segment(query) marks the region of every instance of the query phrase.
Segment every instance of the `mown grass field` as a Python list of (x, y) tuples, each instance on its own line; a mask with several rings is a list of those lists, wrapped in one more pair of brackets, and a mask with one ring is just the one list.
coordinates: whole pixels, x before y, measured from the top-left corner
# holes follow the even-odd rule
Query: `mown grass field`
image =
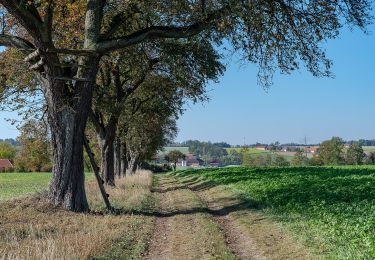
[[(0, 201), (13, 198), (17, 198), (26, 196), (33, 193), (46, 191), (49, 183), (51, 179), (51, 173), (33, 173), (27, 172), (29, 173), (0, 173)], [(90, 173), (86, 173), (86, 179), (89, 180), (94, 176)]]
[(47, 189), (48, 184), (51, 178), (51, 173), (0, 173), (0, 201), (5, 199), (16, 198), (37, 192), (41, 192)]
[[(270, 153), (270, 151), (264, 150), (259, 150), (255, 148), (248, 148), (248, 153), (250, 154), (254, 154), (258, 155), (262, 154), (266, 154)], [(229, 154), (229, 152), (234, 150), (239, 153), (241, 153), (241, 152), (243, 148), (225, 148), (225, 149)]]
[(283, 168), (245, 168), (241, 167), (218, 169), (189, 170), (178, 172), (176, 176), (199, 176), (209, 185), (221, 185), (234, 192), (240, 197), (253, 202), (254, 208), (272, 217), (275, 221), (288, 228), (298, 239), (311, 248), (317, 254), (329, 259), (373, 259), (375, 255), (375, 167), (367, 167), (307, 167), (295, 168), (291, 167)]
[(158, 152), (161, 154), (167, 154), (171, 151), (176, 150), (180, 151), (185, 154), (189, 153), (189, 147), (164, 147), (162, 151)]
[(375, 151), (375, 146), (363, 146), (363, 150), (366, 152), (371, 152)]

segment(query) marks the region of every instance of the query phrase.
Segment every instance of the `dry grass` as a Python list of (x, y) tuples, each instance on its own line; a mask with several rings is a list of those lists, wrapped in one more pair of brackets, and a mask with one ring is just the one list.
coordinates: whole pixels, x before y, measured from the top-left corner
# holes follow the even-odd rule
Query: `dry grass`
[(226, 244), (224, 236), (219, 227), (210, 214), (206, 212), (207, 208), (195, 193), (179, 184), (176, 179), (169, 175), (163, 174), (156, 177), (159, 184), (159, 190), (156, 194), (160, 203), (160, 213), (166, 215), (156, 220), (155, 230), (151, 240), (150, 246), (145, 259), (236, 259)]
[[(75, 258), (84, 259), (94, 256), (107, 256), (116, 251), (116, 244), (120, 243), (125, 249), (120, 252), (124, 251), (132, 258), (139, 258), (145, 247), (147, 239), (152, 231), (153, 217), (139, 216), (125, 214), (117, 216), (113, 215), (103, 214), (104, 207), (95, 182), (92, 180), (87, 183), (87, 193), (90, 204), (95, 213), (89, 214), (80, 214), (68, 212), (60, 209), (51, 209), (45, 198), (45, 194), (39, 194), (22, 199), (7, 201), (0, 204), (0, 259), (70, 259)], [(130, 210), (142, 210), (139, 205), (151, 207), (151, 195), (150, 190), (153, 176), (148, 172), (141, 172), (133, 176), (117, 180), (118, 188), (107, 189), (112, 203), (117, 207), (121, 207)]]
[[(107, 192), (110, 196), (111, 202), (115, 208), (130, 212), (135, 211), (147, 210), (152, 207), (153, 201), (151, 193), (152, 183), (152, 172), (142, 170), (131, 176), (128, 176), (124, 178), (120, 178), (116, 180), (116, 188), (107, 187)], [(90, 206), (94, 211), (103, 211), (105, 208), (97, 184), (94, 182), (89, 182), (87, 185), (87, 193)]]

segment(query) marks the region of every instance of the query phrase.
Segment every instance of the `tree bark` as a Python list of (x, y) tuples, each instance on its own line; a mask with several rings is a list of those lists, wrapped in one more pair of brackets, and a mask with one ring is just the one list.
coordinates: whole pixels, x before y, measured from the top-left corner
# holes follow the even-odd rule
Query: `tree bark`
[[(94, 84), (98, 67), (98, 57), (89, 57), (81, 60), (82, 64), (87, 64), (90, 68), (77, 73), (77, 77), (89, 79), (88, 81), (80, 82), (69, 82), (57, 79), (61, 74), (61, 70), (58, 69), (54, 70), (54, 65), (48, 64), (45, 68), (46, 77), (41, 79), (48, 108), (48, 119), (51, 130), (51, 137), (53, 148), (53, 176), (49, 188), (49, 198), (53, 205), (58, 206), (62, 206), (66, 209), (78, 212), (87, 212), (89, 208), (86, 196), (84, 184), (84, 170), (83, 155), (84, 133), (88, 116), (91, 106), (92, 96)], [(59, 60), (56, 58), (45, 59), (54, 64)]]
[(129, 160), (128, 158), (127, 163), (126, 176), (130, 176), (134, 174), (137, 168), (138, 155), (137, 157), (136, 153), (130, 153), (129, 156)]
[(115, 186), (115, 182), (114, 161), (114, 143), (115, 139), (113, 135), (105, 135), (104, 137), (100, 136), (98, 137), (100, 142), (101, 156), (101, 166), (102, 176), (105, 183), (112, 186)]
[(126, 148), (126, 144), (121, 142), (120, 152), (121, 156), (121, 174), (122, 176), (126, 176), (127, 165)]
[[(73, 111), (67, 107), (60, 111), (49, 111), (49, 121), (51, 128), (53, 151), (53, 177), (49, 189), (49, 196), (53, 204), (57, 206), (62, 206), (69, 210), (80, 212), (85, 212), (89, 210), (84, 185), (83, 147), (83, 141), (85, 125), (87, 117), (87, 112), (83, 109), (77, 111)], [(89, 102), (86, 99), (84, 103)]]
[(102, 177), (105, 183), (112, 186), (115, 186), (115, 151), (114, 147), (115, 145), (116, 133), (118, 118), (113, 116), (109, 119), (108, 124), (104, 124), (104, 122), (101, 122), (95, 113), (91, 112), (90, 114), (90, 118), (93, 123), (96, 132), (101, 154), (101, 167)]
[(114, 166), (115, 176), (120, 177), (122, 176), (121, 161), (121, 142), (118, 137), (116, 139), (114, 147), (115, 152), (114, 153), (115, 157), (114, 158)]

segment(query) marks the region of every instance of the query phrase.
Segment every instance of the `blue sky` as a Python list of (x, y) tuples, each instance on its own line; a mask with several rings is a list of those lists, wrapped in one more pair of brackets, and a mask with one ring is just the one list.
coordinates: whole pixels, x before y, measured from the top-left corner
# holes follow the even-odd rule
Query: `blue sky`
[[(375, 34), (375, 25), (369, 27), (371, 34), (366, 35), (359, 31), (344, 30), (339, 39), (328, 42), (325, 47), (328, 55), (335, 63), (332, 69), (336, 78), (315, 78), (303, 69), (290, 75), (275, 75), (274, 84), (267, 93), (257, 84), (256, 76), (257, 70), (256, 65), (250, 64), (244, 67), (234, 57), (230, 60), (225, 74), (218, 84), (210, 84), (209, 89), (210, 102), (206, 103), (187, 106), (185, 114), (179, 119), (178, 124), (180, 130), (176, 141), (183, 141), (189, 139), (195, 139), (209, 141), (224, 141), (235, 144), (262, 142), (268, 143), (273, 141), (288, 142), (302, 142), (305, 135), (309, 143), (316, 143), (334, 136), (339, 136), (345, 139), (375, 138)], [(13, 118), (15, 114), (0, 112), (0, 138), (17, 137), (18, 130), (4, 119)]]
[(366, 35), (360, 31), (354, 31), (344, 30), (339, 38), (328, 42), (325, 46), (328, 57), (334, 61), (333, 71), (335, 78), (315, 78), (303, 69), (290, 75), (275, 75), (274, 84), (267, 93), (256, 82), (257, 66), (250, 64), (244, 67), (235, 59), (231, 59), (226, 72), (218, 84), (211, 84), (209, 95), (212, 100), (208, 103), (188, 106), (184, 115), (179, 119), (178, 124), (180, 130), (176, 141), (183, 141), (189, 139), (194, 139), (210, 141), (224, 141), (235, 144), (262, 142), (268, 143), (273, 141), (288, 142), (302, 142), (305, 136), (310, 143), (316, 143), (334, 136), (339, 136), (347, 140), (363, 138), (375, 139), (375, 26), (370, 26), (371, 35)]

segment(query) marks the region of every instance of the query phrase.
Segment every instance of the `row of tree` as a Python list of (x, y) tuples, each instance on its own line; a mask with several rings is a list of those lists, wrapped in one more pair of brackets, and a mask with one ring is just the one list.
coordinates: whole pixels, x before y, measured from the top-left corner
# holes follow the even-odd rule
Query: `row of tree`
[[(244, 58), (260, 65), (259, 82), (267, 88), (272, 81), (272, 75), (277, 67), (286, 74), (298, 68), (303, 61), (314, 76), (328, 76), (331, 63), (319, 45), (326, 39), (337, 37), (340, 28), (347, 23), (364, 29), (369, 22), (371, 2), (366, 0), (314, 1), (246, 1), (229, 0), (207, 1), (149, 1), (67, 0), (56, 1), (46, 0), (0, 0), (0, 45), (8, 48), (0, 54), (0, 97), (6, 109), (16, 102), (16, 109), (25, 102), (35, 101), (37, 106), (27, 105), (32, 113), (39, 109), (46, 114), (50, 131), (53, 155), (53, 176), (49, 191), (49, 198), (54, 205), (77, 211), (88, 211), (88, 206), (84, 185), (84, 158), (83, 147), (88, 148), (85, 135), (89, 118), (97, 136), (102, 158), (102, 174), (106, 183), (114, 184), (113, 170), (121, 166), (120, 159), (113, 151), (123, 150), (119, 154), (126, 157), (131, 166), (148, 154), (145, 147), (154, 144), (150, 140), (140, 141), (149, 131), (158, 136), (156, 129), (175, 118), (183, 96), (199, 100), (204, 92), (202, 87), (211, 79), (216, 79), (223, 69), (219, 61), (218, 45), (225, 41), (243, 54)], [(148, 101), (149, 105), (144, 110), (156, 110), (156, 116), (139, 116), (140, 106)], [(158, 101), (167, 102), (166, 115), (163, 104), (158, 115)], [(138, 89), (142, 86), (153, 93), (154, 103), (150, 101), (149, 91)], [(137, 91), (137, 97), (132, 96)]]
[(351, 142), (349, 146), (345, 147), (345, 143), (341, 138), (337, 137), (331, 137), (333, 139), (322, 142), (320, 146), (319, 153), (311, 159), (313, 165), (341, 165), (345, 164), (350, 165), (375, 164), (375, 153), (370, 151), (369, 155), (365, 154), (360, 142)]
[(211, 161), (215, 160), (219, 160), (223, 157), (227, 155), (227, 153), (226, 149), (223, 149), (228, 145), (225, 143), (219, 143), (203, 142), (196, 140), (191, 140), (184, 142), (185, 143), (183, 144), (189, 147), (189, 152), (193, 154), (204, 161), (205, 164), (207, 164)]
[(258, 155), (250, 155), (244, 148), (241, 153), (233, 152), (230, 154), (234, 157), (241, 157), (241, 164), (245, 166), (302, 166), (341, 165), (359, 165), (364, 164), (371, 165), (375, 165), (375, 152), (365, 153), (360, 143), (361, 142), (352, 142), (345, 148), (345, 143), (340, 137), (333, 137), (332, 139), (322, 142), (318, 153), (311, 158), (308, 158), (305, 152), (300, 148), (289, 162), (284, 156), (276, 153), (269, 153)]

